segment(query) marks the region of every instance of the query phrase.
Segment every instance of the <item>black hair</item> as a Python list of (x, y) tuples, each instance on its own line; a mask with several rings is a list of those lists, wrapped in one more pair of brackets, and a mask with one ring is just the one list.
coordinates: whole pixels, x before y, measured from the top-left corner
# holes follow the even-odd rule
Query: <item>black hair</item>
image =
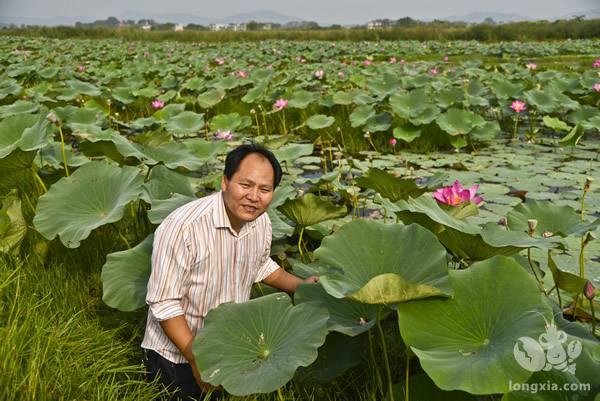
[(273, 153), (258, 143), (247, 144), (241, 145), (229, 152), (226, 157), (225, 163), (224, 174), (227, 179), (231, 180), (232, 176), (239, 170), (239, 166), (243, 159), (250, 154), (257, 153), (265, 157), (270, 163), (274, 172), (274, 181), (273, 190), (277, 187), (281, 180), (282, 176), (282, 170), (278, 161)]

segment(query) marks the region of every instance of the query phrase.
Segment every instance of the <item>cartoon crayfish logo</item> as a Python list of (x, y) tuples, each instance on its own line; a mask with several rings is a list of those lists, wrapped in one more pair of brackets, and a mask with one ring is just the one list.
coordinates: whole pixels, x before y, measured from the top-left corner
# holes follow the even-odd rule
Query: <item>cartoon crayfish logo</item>
[(529, 337), (520, 337), (515, 344), (513, 351), (514, 356), (519, 365), (525, 369), (533, 372), (537, 372), (542, 370), (547, 371), (554, 369), (575, 374), (576, 366), (574, 360), (582, 353), (582, 346), (581, 342), (577, 340), (573, 340), (566, 344), (568, 338), (565, 332), (557, 329), (553, 318), (550, 324), (544, 317), (546, 332), (540, 335), (537, 341)]

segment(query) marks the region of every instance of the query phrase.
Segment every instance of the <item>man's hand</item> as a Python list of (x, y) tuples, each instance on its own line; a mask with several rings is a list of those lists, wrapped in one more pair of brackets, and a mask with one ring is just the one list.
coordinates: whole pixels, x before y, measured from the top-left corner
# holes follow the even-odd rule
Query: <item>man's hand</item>
[(283, 291), (290, 293), (294, 293), (299, 284), (306, 283), (316, 283), (320, 279), (316, 275), (303, 280), (287, 272), (283, 269), (279, 268), (268, 276), (262, 281), (266, 284), (276, 288)]
[(202, 391), (202, 392), (206, 393), (210, 391), (214, 387), (209, 384), (202, 381), (200, 374), (197, 368), (196, 362), (192, 350), (192, 345), (193, 341), (190, 341), (184, 352), (183, 352), (191, 367), (194, 379)]
[(319, 277), (317, 276), (312, 276), (307, 278), (302, 282), (305, 283), (315, 283), (319, 281)]

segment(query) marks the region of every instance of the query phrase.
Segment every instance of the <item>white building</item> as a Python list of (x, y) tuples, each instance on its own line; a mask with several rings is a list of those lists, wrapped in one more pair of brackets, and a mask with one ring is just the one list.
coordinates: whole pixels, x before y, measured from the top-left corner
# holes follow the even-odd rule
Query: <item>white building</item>
[(210, 30), (213, 31), (220, 31), (225, 30), (227, 29), (227, 25), (223, 24), (210, 24), (209, 27)]
[(375, 29), (379, 29), (384, 27), (384, 25), (382, 21), (372, 21), (367, 24), (367, 29), (371, 30)]
[(147, 23), (143, 25), (142, 28), (143, 30), (147, 30), (146, 31), (151, 29), (153, 27)]
[(244, 23), (231, 23), (233, 24), (229, 24), (229, 29), (235, 31), (246, 31), (246, 24)]
[(183, 31), (184, 29), (184, 25), (182, 24), (176, 24), (174, 27), (174, 31), (178, 32), (179, 31)]

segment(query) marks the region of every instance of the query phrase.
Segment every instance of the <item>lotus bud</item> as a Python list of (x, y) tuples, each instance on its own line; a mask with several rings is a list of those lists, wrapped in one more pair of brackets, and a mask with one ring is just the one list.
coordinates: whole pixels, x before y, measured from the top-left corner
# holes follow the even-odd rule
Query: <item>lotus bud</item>
[(106, 103), (110, 106), (112, 102), (111, 103), (111, 99), (107, 99)]
[(353, 179), (353, 177), (352, 172), (348, 172), (346, 176), (346, 181), (352, 181)]
[(587, 232), (584, 238), (584, 243), (583, 241), (584, 246), (588, 244), (590, 242), (596, 239), (596, 235), (592, 232)]
[(548, 238), (554, 235), (554, 233), (549, 231), (547, 231), (542, 234), (543, 239), (544, 238)]
[(584, 192), (588, 192), (590, 189), (591, 185), (593, 181), (593, 177), (588, 176), (586, 179), (584, 186)]
[(48, 121), (49, 121), (53, 124), (57, 126), (61, 125), (60, 124), (60, 121), (56, 114), (52, 112), (50, 113), (49, 113), (47, 117)]
[(507, 227), (507, 219), (504, 217), (503, 217), (498, 221), (498, 225), (505, 227)]
[(256, 115), (256, 112), (254, 108), (250, 110), (250, 113), (254, 115), (255, 113)]
[(341, 128), (339, 127), (337, 127), (336, 130), (337, 132), (341, 132)]
[(360, 317), (358, 321), (358, 324), (361, 325), (365, 325), (368, 321), (368, 319), (364, 317)]
[(590, 281), (588, 279), (583, 289), (583, 292), (586, 298), (591, 301), (595, 297), (596, 293), (596, 291), (594, 287)]
[(537, 228), (538, 222), (536, 219), (529, 219), (527, 220), (529, 231), (529, 233), (531, 234), (536, 231), (534, 230)]
[(341, 160), (342, 156), (342, 153), (340, 152), (335, 152), (335, 159), (337, 160)]
[(287, 254), (283, 251), (282, 251), (277, 254), (277, 255), (280, 260), (284, 260), (287, 259)]
[(117, 112), (115, 112), (115, 116), (118, 117), (119, 117), (119, 113)]
[(297, 188), (296, 191), (298, 195), (298, 197), (300, 197), (304, 195), (304, 190), (300, 188)]

